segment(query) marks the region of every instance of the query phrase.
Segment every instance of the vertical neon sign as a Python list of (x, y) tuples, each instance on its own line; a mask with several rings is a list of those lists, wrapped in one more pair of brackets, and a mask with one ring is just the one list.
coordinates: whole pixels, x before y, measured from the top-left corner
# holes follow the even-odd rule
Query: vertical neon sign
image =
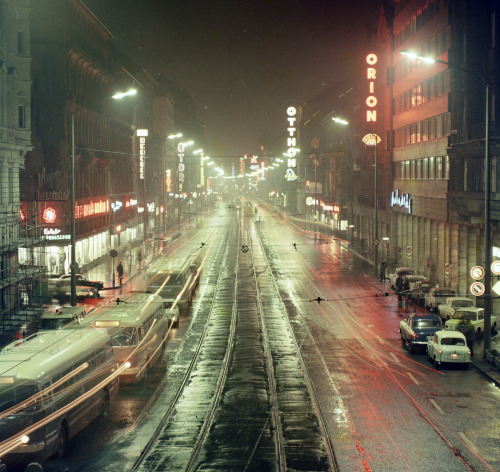
[(377, 99), (375, 94), (376, 69), (374, 66), (378, 63), (378, 59), (377, 54), (371, 53), (366, 56), (366, 63), (368, 64), (367, 71), (367, 79), (369, 82), (369, 95), (366, 100), (366, 104), (368, 107), (366, 114), (366, 122), (377, 122), (377, 111), (375, 108), (377, 104)]

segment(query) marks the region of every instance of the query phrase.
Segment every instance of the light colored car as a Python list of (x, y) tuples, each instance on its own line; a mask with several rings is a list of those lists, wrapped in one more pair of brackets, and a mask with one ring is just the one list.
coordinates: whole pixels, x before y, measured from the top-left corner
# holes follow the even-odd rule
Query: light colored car
[(430, 281), (424, 280), (426, 281), (417, 282), (410, 292), (410, 296), (413, 302), (418, 304), (422, 306), (424, 305), (425, 295), (433, 288), (438, 287), (438, 282), (434, 281)]
[(396, 267), (393, 273), (389, 274), (388, 279), (389, 277), (391, 288), (395, 288), (395, 284), (396, 280), (400, 274), (403, 278), (406, 276), (413, 275), (415, 274), (415, 270), (413, 268), (409, 267)]
[(438, 312), (440, 317), (445, 321), (451, 318), (455, 312), (457, 308), (472, 307), (476, 306), (473, 300), (467, 297), (448, 297), (446, 301), (438, 306)]
[(408, 275), (404, 277), (407, 278), (410, 286), (410, 290), (411, 290), (415, 287), (417, 283), (420, 283), (428, 279), (423, 275), (418, 274), (414, 274), (412, 275)]
[(439, 305), (445, 302), (447, 298), (454, 297), (458, 296), (458, 295), (455, 289), (443, 287), (437, 287), (430, 290), (426, 295), (424, 301), (424, 307), (430, 311), (437, 311)]
[(471, 361), (471, 352), (467, 345), (465, 335), (457, 331), (452, 331), (442, 330), (434, 333), (434, 336), (428, 338), (427, 345), (427, 355), (436, 367), (444, 363), (457, 363), (462, 364), (467, 369)]
[[(481, 337), (484, 332), (484, 308), (478, 307), (466, 307), (464, 308), (458, 308), (450, 319), (445, 322), (445, 330), (455, 330), (462, 319), (471, 322), (474, 327), (474, 331), (477, 338)], [(491, 317), (491, 329), (492, 335), (497, 329), (497, 318), (493, 314)]]

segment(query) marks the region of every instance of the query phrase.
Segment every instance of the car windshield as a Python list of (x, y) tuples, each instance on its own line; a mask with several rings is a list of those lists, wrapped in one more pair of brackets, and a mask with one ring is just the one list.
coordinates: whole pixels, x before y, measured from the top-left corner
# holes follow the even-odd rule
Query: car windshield
[(422, 319), (417, 321), (416, 326), (416, 327), (421, 328), (426, 328), (439, 327), (441, 326), (441, 322), (437, 320), (428, 318), (430, 319)]
[(475, 303), (471, 300), (457, 300), (453, 301), (453, 306), (458, 307), (472, 307), (474, 304)]
[(443, 338), (441, 342), (442, 345), (449, 345), (464, 346), (465, 344), (464, 340), (461, 338)]
[(466, 321), (475, 321), (476, 319), (476, 314), (474, 313), (470, 313), (456, 312), (453, 317), (455, 319), (462, 319)]
[(457, 293), (453, 290), (445, 291), (446, 290), (442, 290), (440, 291), (436, 291), (435, 294), (436, 297), (443, 297), (455, 295)]

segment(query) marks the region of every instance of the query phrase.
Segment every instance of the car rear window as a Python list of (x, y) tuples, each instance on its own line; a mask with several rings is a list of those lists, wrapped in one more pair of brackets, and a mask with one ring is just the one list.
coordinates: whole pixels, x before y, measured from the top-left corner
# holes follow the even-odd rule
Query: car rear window
[(418, 320), (416, 326), (419, 328), (428, 328), (437, 327), (441, 326), (441, 322), (437, 320), (433, 319), (420, 319), (422, 320)]

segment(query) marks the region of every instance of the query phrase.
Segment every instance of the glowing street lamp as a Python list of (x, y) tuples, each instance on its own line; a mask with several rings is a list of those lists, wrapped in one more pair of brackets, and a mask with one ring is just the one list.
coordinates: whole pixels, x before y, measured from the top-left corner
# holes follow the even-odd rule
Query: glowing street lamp
[(491, 185), (489, 150), (490, 141), (489, 120), (490, 84), (479, 75), (458, 65), (453, 64), (437, 59), (430, 57), (422, 56), (410, 51), (404, 50), (400, 53), (412, 59), (418, 59), (424, 63), (428, 64), (432, 64), (436, 63), (445, 65), (452, 69), (456, 69), (471, 77), (479, 83), (485, 88), (485, 134), (484, 157), (484, 179), (485, 207), (484, 250), (485, 280), (484, 303), (484, 348), (488, 350), (491, 346), (491, 319), (492, 309), (491, 286), (491, 264), (492, 260), (490, 223), (491, 203), (490, 189)]

